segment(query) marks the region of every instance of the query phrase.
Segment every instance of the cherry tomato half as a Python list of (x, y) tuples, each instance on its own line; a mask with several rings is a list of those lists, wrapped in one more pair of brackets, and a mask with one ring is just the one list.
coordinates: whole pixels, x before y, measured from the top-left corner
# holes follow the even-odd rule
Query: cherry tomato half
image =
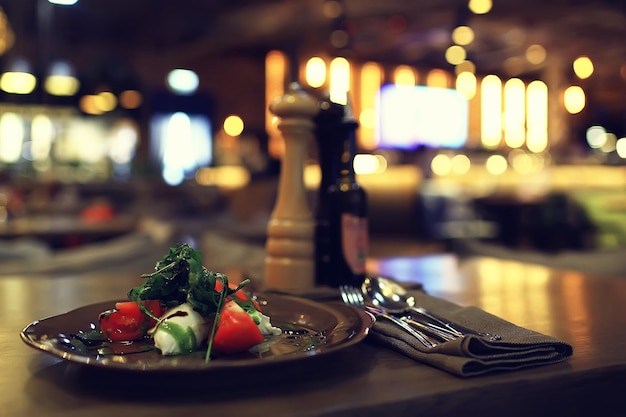
[[(117, 302), (115, 305), (115, 309), (122, 312), (127, 315), (133, 317), (142, 316), (149, 321), (148, 322), (149, 327), (156, 325), (156, 320), (144, 314), (139, 308), (135, 301), (126, 301), (124, 302)], [(163, 315), (165, 308), (161, 304), (159, 300), (146, 300), (141, 303), (157, 318)]]
[[(106, 311), (100, 314), (99, 321), (101, 329), (105, 337), (114, 342), (131, 341), (140, 339), (144, 337), (148, 329), (152, 327), (156, 322), (140, 310), (136, 302), (132, 301), (116, 303), (115, 308)], [(158, 300), (142, 301), (142, 303), (157, 317), (163, 314), (163, 309)]]

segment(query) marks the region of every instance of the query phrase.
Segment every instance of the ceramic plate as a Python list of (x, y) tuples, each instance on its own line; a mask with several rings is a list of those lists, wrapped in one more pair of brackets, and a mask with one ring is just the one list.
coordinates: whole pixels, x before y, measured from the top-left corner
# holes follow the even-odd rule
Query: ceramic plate
[(220, 356), (206, 363), (202, 352), (179, 356), (163, 356), (147, 341), (134, 342), (130, 345), (107, 343), (89, 347), (77, 342), (75, 335), (95, 329), (99, 330), (97, 319), (100, 313), (114, 306), (115, 301), (93, 304), (56, 316), (36, 321), (27, 326), (20, 334), (23, 341), (28, 345), (68, 361), (95, 367), (147, 372), (154, 371), (201, 372), (211, 370), (263, 366), (301, 360), (315, 356), (324, 355), (353, 345), (365, 338), (374, 321), (373, 317), (363, 311), (338, 303), (321, 303), (292, 296), (268, 294), (260, 297), (264, 304), (263, 312), (271, 317), (272, 324), (284, 330), (281, 335), (269, 339), (258, 347), (258, 351), (235, 356)]

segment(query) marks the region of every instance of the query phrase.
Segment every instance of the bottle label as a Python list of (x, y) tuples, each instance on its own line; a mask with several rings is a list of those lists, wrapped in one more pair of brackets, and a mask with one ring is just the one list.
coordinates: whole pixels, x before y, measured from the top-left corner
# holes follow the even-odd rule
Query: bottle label
[(367, 218), (359, 217), (349, 213), (342, 213), (342, 245), (344, 257), (348, 265), (355, 274), (364, 274), (368, 243)]

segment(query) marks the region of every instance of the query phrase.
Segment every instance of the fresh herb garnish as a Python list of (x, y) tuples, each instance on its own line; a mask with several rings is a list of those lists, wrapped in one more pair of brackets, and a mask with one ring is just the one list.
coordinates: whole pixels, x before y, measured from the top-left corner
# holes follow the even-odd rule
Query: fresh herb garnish
[[(189, 245), (185, 243), (171, 248), (167, 254), (155, 264), (155, 272), (141, 275), (147, 281), (142, 285), (131, 289), (128, 293), (128, 299), (136, 301), (141, 311), (151, 317), (158, 320), (140, 301), (145, 300), (159, 300), (168, 308), (187, 302), (199, 313), (206, 318), (215, 315), (213, 326), (208, 342), (208, 347), (205, 359), (209, 362), (213, 338), (215, 333), (220, 311), (226, 298), (248, 284), (250, 280), (245, 280), (234, 289), (229, 288), (228, 279), (225, 274), (209, 271), (202, 265), (202, 256), (200, 251), (194, 249)], [(221, 281), (222, 287), (220, 291), (216, 290), (216, 281)]]

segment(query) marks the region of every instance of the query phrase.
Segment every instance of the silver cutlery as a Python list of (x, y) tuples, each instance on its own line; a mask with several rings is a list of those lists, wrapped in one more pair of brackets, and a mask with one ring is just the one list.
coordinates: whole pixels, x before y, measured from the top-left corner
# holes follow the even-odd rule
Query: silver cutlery
[(362, 293), (366, 296), (373, 305), (392, 314), (410, 314), (414, 313), (426, 318), (436, 323), (430, 327), (434, 327), (437, 331), (449, 334), (450, 336), (459, 337), (470, 334), (485, 337), (493, 341), (502, 339), (500, 335), (477, 331), (466, 327), (448, 320), (433, 313), (424, 308), (417, 305), (414, 297), (407, 294), (405, 289), (394, 281), (388, 278), (369, 276), (364, 281), (361, 288)]
[(393, 323), (415, 338), (427, 348), (431, 348), (435, 346), (436, 342), (432, 341), (425, 335), (421, 333), (403, 320), (388, 313), (384, 310), (371, 305), (366, 304), (364, 297), (360, 289), (352, 286), (345, 285), (340, 287), (340, 292), (344, 303), (366, 310), (375, 316), (384, 318)]

